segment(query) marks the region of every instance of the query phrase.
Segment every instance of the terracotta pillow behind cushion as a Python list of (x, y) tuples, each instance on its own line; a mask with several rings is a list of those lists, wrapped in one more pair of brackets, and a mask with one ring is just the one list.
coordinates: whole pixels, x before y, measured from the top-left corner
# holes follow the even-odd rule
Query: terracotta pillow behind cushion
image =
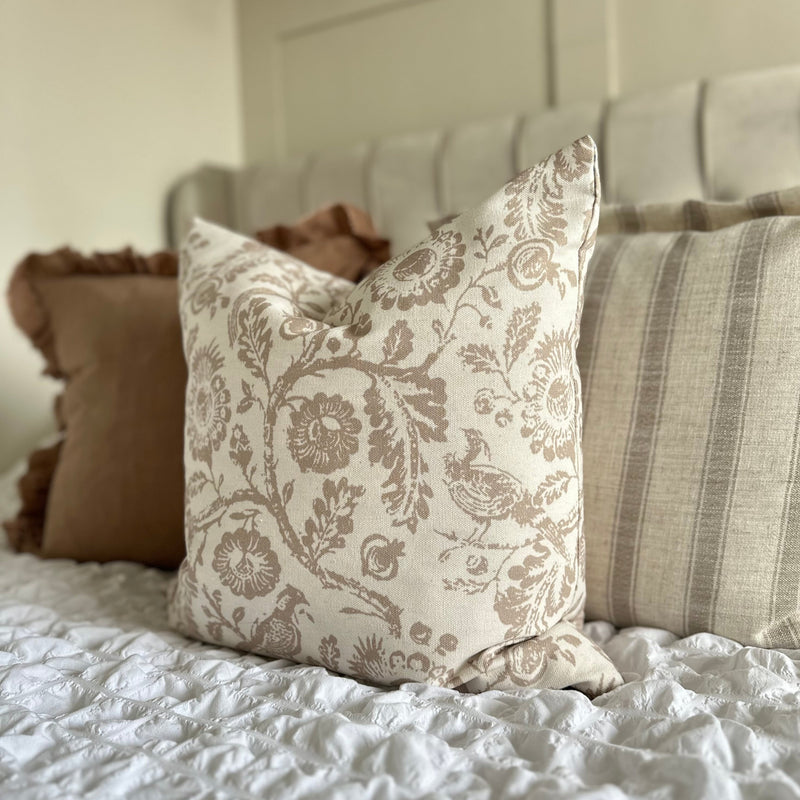
[[(56, 413), (65, 436), (60, 444), (32, 453), (27, 474), (20, 480), (21, 512), (5, 524), (13, 548), (46, 556), (105, 561), (123, 559), (174, 569), (183, 557), (183, 424), (186, 377), (177, 306), (177, 256), (164, 252), (146, 259), (130, 250), (86, 257), (66, 248), (48, 255), (31, 255), (18, 266), (8, 290), (13, 317), (46, 358), (46, 373), (68, 381)], [(389, 244), (377, 236), (366, 214), (340, 205), (324, 209), (293, 227), (282, 226), (263, 233), (265, 237), (280, 235), (287, 250), (297, 249), (338, 274), (354, 274), (374, 261), (373, 251)]]
[(361, 279), (390, 258), (389, 240), (378, 236), (369, 215), (357, 208), (344, 204), (336, 204), (328, 207), (297, 221), (291, 226), (280, 225), (257, 233), (256, 238), (263, 243), (291, 254), (306, 263), (319, 269), (355, 282)]

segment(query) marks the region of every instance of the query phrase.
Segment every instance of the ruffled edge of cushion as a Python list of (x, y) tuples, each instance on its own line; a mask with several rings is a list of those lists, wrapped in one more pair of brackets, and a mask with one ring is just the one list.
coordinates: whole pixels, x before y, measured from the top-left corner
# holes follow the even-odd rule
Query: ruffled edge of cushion
[(64, 377), (56, 358), (54, 337), (49, 311), (36, 286), (37, 278), (65, 278), (73, 276), (107, 276), (136, 274), (173, 277), (178, 273), (178, 256), (167, 250), (148, 256), (142, 256), (129, 247), (119, 251), (84, 255), (70, 248), (63, 248), (47, 253), (31, 253), (18, 264), (13, 273), (8, 286), (7, 297), (13, 319), (44, 357), (46, 364), (44, 373), (56, 377)]
[(10, 545), (15, 551), (38, 554), (42, 549), (45, 511), (53, 476), (60, 454), (62, 442), (60, 441), (53, 445), (35, 450), (29, 455), (26, 473), (18, 480), (17, 486), (21, 505), (16, 517), (2, 523)]

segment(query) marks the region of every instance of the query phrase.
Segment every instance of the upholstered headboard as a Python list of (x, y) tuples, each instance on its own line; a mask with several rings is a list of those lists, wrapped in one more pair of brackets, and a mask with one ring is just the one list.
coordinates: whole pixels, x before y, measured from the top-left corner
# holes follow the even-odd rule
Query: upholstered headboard
[(800, 65), (688, 83), (606, 102), (563, 106), (543, 113), (510, 115), (436, 131), (392, 137), (338, 151), (323, 152), (273, 165), (234, 170), (205, 165), (181, 180), (170, 195), (168, 213), (170, 240), (175, 245), (195, 214), (249, 234), (266, 225), (291, 220), (329, 202), (346, 200), (370, 211), (379, 229), (391, 239), (395, 253), (427, 236), (426, 222), (462, 210), (486, 197), (516, 173), (588, 131), (599, 144), (604, 202), (665, 201), (691, 198), (738, 199), (758, 192), (800, 184)]

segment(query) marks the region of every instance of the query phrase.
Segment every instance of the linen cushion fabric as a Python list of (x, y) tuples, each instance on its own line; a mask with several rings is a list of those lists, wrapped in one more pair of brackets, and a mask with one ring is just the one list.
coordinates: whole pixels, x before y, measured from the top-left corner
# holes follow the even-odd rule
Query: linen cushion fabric
[[(594, 143), (586, 137), (521, 175), (479, 207), (464, 214), (410, 251), (391, 260), (357, 286), (203, 221), (195, 221), (181, 255), (181, 313), (189, 377), (185, 434), (187, 555), (168, 605), (172, 624), (186, 634), (216, 643), (313, 664), (383, 685), (415, 680), (470, 689), (576, 685), (595, 693), (616, 685), (620, 678), (607, 658), (580, 631), (584, 602), (579, 384), (575, 354), (585, 265), (593, 246), (599, 191)], [(217, 267), (230, 276), (213, 305), (196, 310), (197, 288)]]
[[(86, 256), (67, 248), (48, 254), (32, 254), (17, 267), (9, 287), (9, 303), (16, 322), (46, 358), (45, 373), (65, 380), (65, 391), (57, 406), (56, 415), (63, 440), (33, 453), (19, 485), (21, 508), (16, 517), (4, 523), (13, 548), (47, 557), (68, 557), (83, 561), (131, 560), (165, 568), (177, 568), (185, 554), (183, 528), (183, 427), (186, 368), (182, 350), (177, 294), (177, 255), (166, 251), (146, 258), (130, 249)], [(276, 238), (280, 247), (299, 252), (320, 266), (342, 274), (359, 275), (388, 253), (388, 243), (377, 235), (367, 214), (344, 204), (323, 209), (293, 225), (266, 230), (260, 235)], [(209, 276), (194, 298), (198, 308), (214, 297), (223, 276), (216, 274)]]
[(688, 200), (683, 202), (643, 204), (616, 204), (601, 206), (598, 234), (661, 232), (675, 232), (684, 230), (710, 231), (757, 219), (779, 215), (796, 215), (800, 206), (800, 187), (793, 187), (783, 190), (758, 194), (744, 200), (735, 202)]
[(689, 203), (608, 209), (589, 270), (579, 356), (583, 387), (588, 617), (608, 619), (619, 625), (663, 626), (681, 635), (707, 630), (748, 644), (800, 648), (800, 293), (796, 290), (800, 245), (800, 198), (800, 188), (762, 195), (739, 203)]

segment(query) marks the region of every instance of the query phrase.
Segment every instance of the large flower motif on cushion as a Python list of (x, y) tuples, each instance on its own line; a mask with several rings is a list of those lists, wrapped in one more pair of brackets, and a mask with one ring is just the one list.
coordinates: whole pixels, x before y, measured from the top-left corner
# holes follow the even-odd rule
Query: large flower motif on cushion
[(557, 458), (573, 458), (575, 454), (575, 424), (577, 389), (572, 367), (574, 357), (572, 338), (565, 332), (545, 336), (535, 353), (533, 377), (524, 388), (525, 405), (522, 412), (524, 422), (521, 432), (524, 437), (529, 437), (532, 453), (542, 452), (549, 462)]
[(191, 378), (187, 392), (187, 406), (188, 438), (193, 457), (209, 463), (212, 451), (218, 450), (227, 433), (227, 425), (231, 419), (230, 393), (220, 372), (224, 362), (215, 343), (201, 348), (193, 354), (191, 368)]
[(259, 536), (256, 532), (243, 529), (239, 529), (233, 532), (225, 532), (214, 551), (212, 569), (219, 575), (221, 582), (235, 594), (251, 599), (269, 594), (275, 587), (281, 574), (278, 560), (267, 539)]
[(320, 392), (312, 400), (304, 399), (300, 408), (291, 414), (291, 425), (288, 432), (288, 445), (292, 456), (303, 472), (309, 471), (326, 474), (347, 466), (350, 458), (358, 449), (358, 435), (361, 429), (361, 423), (354, 415), (354, 406), (340, 395), (328, 396)]
[(401, 310), (407, 310), (415, 306), (424, 306), (430, 302), (443, 304), (445, 293), (457, 286), (464, 266), (464, 255), (466, 251), (461, 234), (453, 231), (440, 229), (433, 239), (390, 267), (379, 269), (366, 280), (374, 302), (378, 302), (385, 311), (396, 305)]

